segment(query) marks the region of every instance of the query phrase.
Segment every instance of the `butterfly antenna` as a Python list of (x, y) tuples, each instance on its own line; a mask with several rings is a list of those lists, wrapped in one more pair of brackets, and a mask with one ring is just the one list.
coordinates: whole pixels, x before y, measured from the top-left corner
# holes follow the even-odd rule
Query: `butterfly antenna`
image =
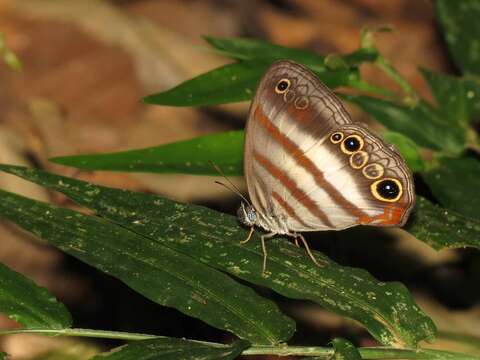
[(237, 186), (226, 176), (220, 168), (220, 167), (216, 165), (213, 161), (209, 161), (213, 168), (227, 181), (230, 186), (226, 184), (216, 180), (214, 182), (226, 188), (236, 194), (241, 198), (249, 205), (251, 205), (249, 201), (250, 200), (247, 200), (245, 196), (243, 196), (241, 192)]

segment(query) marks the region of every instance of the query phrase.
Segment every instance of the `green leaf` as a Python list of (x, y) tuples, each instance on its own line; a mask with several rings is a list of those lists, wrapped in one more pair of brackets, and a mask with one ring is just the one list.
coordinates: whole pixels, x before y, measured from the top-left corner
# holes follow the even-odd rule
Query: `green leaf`
[[(149, 148), (112, 153), (57, 157), (48, 159), (52, 162), (81, 169), (94, 170), (108, 170), (131, 172), (171, 173), (182, 173), (200, 175), (219, 175), (212, 165), (212, 162), (220, 167), (227, 176), (241, 176), (243, 172), (243, 157), (244, 131), (231, 131), (198, 137), (187, 140)], [(410, 139), (399, 133), (387, 131), (382, 134), (386, 141), (395, 145), (403, 156), (412, 171), (422, 171), (425, 166), (417, 145)]]
[[(207, 42), (226, 56), (238, 60), (269, 59), (273, 60), (284, 59), (288, 59), (307, 64), (315, 71), (322, 72), (328, 68), (333, 69), (339, 67), (326, 65), (327, 58), (332, 55), (325, 57), (309, 50), (286, 47), (270, 43), (266, 41), (253, 38), (238, 37), (224, 38), (219, 38), (208, 36), (203, 36)], [(359, 49), (352, 53), (343, 56), (335, 55), (335, 59), (339, 60), (347, 67), (354, 67), (366, 62), (371, 62), (375, 61), (378, 55), (378, 51), (373, 47), (369, 49)]]
[(415, 304), (411, 296), (402, 284), (380, 282), (363, 270), (340, 266), (316, 251), (315, 256), (325, 265), (320, 268), (314, 265), (303, 250), (282, 239), (268, 240), (268, 273), (263, 277), (261, 271), (263, 258), (258, 231), (248, 244), (242, 245), (240, 241), (246, 239), (247, 231), (239, 226), (236, 218), (202, 207), (177, 203), (160, 197), (99, 186), (39, 171), (15, 166), (1, 165), (0, 169), (63, 193), (78, 203), (95, 210), (98, 215), (148, 238), (151, 250), (166, 247), (191, 256), (206, 264), (253, 283), (269, 287), (285, 296), (297, 299), (309, 299), (338, 314), (360, 321), (380, 343), (404, 346), (415, 346), (419, 340), (434, 338), (435, 328), (432, 322)]
[(309, 63), (317, 71), (325, 71), (324, 57), (308, 50), (285, 47), (271, 43), (266, 41), (253, 38), (238, 37), (224, 38), (219, 38), (208, 36), (203, 37), (208, 43), (228, 57), (239, 60), (267, 59), (271, 61), (281, 59), (289, 59), (304, 63)]
[(205, 37), (208, 42), (225, 55), (241, 61), (237, 63), (229, 64), (200, 75), (184, 82), (171, 89), (144, 97), (143, 101), (148, 104), (155, 104), (175, 106), (205, 106), (250, 100), (253, 96), (259, 80), (272, 62), (282, 59), (290, 59), (304, 64), (317, 74), (326, 85), (333, 88), (346, 85), (359, 79), (357, 65), (365, 61), (374, 61), (377, 52), (371, 50), (361, 49), (344, 57), (339, 57), (349, 66), (326, 66), (324, 57), (308, 50), (288, 48), (260, 40), (244, 38), (223, 38)]
[[(242, 338), (250, 340), (255, 343), (274, 344), (289, 338), (294, 330), (294, 322), (281, 314), (275, 304), (255, 294), (253, 290), (236, 282), (228, 276), (192, 259), (187, 252), (183, 253), (151, 239), (100, 218), (86, 215), (67, 209), (60, 208), (0, 190), (0, 216), (9, 220), (40, 237), (67, 253), (121, 280), (135, 290), (158, 304), (174, 307), (188, 315), (196, 317), (215, 327), (230, 331)], [(190, 236), (190, 227), (181, 228), (174, 225), (175, 231), (170, 233), (171, 240), (188, 243)], [(163, 213), (162, 206), (156, 206), (166, 217), (165, 228), (175, 223), (174, 217), (179, 215), (174, 208), (170, 208), (170, 214)], [(69, 182), (59, 179), (59, 186), (69, 186)], [(116, 212), (125, 210), (110, 207), (109, 211)], [(129, 216), (135, 216), (137, 209), (129, 212)], [(180, 204), (176, 204), (179, 212), (184, 207)], [(90, 188), (91, 195), (96, 189)], [(144, 221), (137, 218), (136, 223)]]
[(244, 349), (249, 346), (248, 342), (242, 341), (238, 341), (230, 345), (226, 345), (220, 346), (217, 344), (208, 345), (204, 343), (188, 340), (172, 338), (156, 338), (158, 339), (137, 341), (131, 342), (126, 345), (113, 349), (112, 351), (95, 356), (90, 360), (150, 360), (154, 359), (171, 360), (232, 360), (238, 357)]
[(372, 116), (383, 125), (390, 130), (403, 134), (411, 139), (420, 146), (451, 154), (459, 154), (464, 150), (466, 142), (466, 134), (465, 129), (452, 125), (433, 108), (421, 101), (411, 107), (400, 105), (390, 101), (361, 95), (344, 95), (343, 97), (349, 101), (357, 105)]
[(462, 248), (469, 247), (480, 248), (480, 221), (464, 216), (457, 212), (443, 208), (432, 203), (423, 197), (417, 196), (417, 203), (416, 208), (409, 221), (404, 229), (420, 240), (426, 243), (437, 250), (448, 248)]
[(436, 6), (437, 18), (443, 29), (444, 36), (449, 49), (455, 63), (463, 72), (480, 74), (480, 28), (477, 21), (480, 17), (480, 8), (478, 0), (463, 0), (459, 1), (445, 0), (436, 0)]
[(445, 207), (456, 211), (466, 216), (473, 218), (480, 218), (479, 210), (480, 198), (480, 194), (478, 187), (480, 176), (480, 162), (472, 158), (459, 158), (457, 159), (441, 158), (437, 166), (426, 172), (422, 173), (422, 177), (426, 182), (436, 199)]
[(142, 101), (147, 104), (154, 104), (174, 106), (203, 106), (244, 101), (251, 99), (255, 91), (258, 82), (261, 76), (266, 70), (271, 63), (264, 60), (254, 60), (237, 63), (229, 64), (200, 75), (184, 82), (166, 91), (161, 92), (144, 97)]
[(474, 118), (474, 116), (480, 115), (480, 82), (476, 79), (463, 77), (461, 78), (439, 73), (435, 73), (422, 68), (422, 74), (428, 83), (440, 111), (443, 115), (453, 125), (466, 127)]
[(335, 352), (332, 360), (361, 360), (362, 358), (358, 350), (352, 343), (347, 340), (338, 338), (332, 340), (332, 344), (334, 348)]
[(64, 305), (56, 300), (55, 297), (44, 288), (38, 286), (32, 281), (21, 274), (11, 270), (0, 262), (0, 313), (4, 313), (10, 318), (21, 324), (26, 328), (37, 328), (60, 329), (70, 327), (72, 322), (70, 314)]
[(399, 133), (391, 131), (382, 132), (382, 136), (386, 142), (393, 144), (399, 151), (407, 163), (411, 171), (416, 172), (425, 170), (425, 163), (422, 157), (421, 157), (419, 148), (417, 144), (409, 138)]
[[(244, 101), (250, 100), (253, 96), (259, 81), (261, 77), (274, 60), (261, 58), (259, 59), (243, 61), (238, 63), (229, 64), (200, 75), (184, 82), (168, 90), (150, 95), (141, 100), (147, 104), (153, 104), (175, 106), (205, 106)], [(315, 66), (316, 70), (313, 69), (323, 82), (332, 88), (348, 84), (351, 81), (358, 78), (356, 71), (352, 71), (348, 69), (327, 70), (323, 65), (320, 69), (316, 63)], [(308, 66), (311, 64), (303, 63)]]
[(244, 131), (233, 131), (222, 133), (198, 137), (192, 139), (144, 149), (113, 153), (58, 157), (49, 160), (53, 162), (82, 169), (95, 170), (110, 170), (132, 172), (171, 173), (183, 173), (201, 175), (218, 174), (211, 164), (213, 162), (222, 169), (225, 175), (242, 175)]

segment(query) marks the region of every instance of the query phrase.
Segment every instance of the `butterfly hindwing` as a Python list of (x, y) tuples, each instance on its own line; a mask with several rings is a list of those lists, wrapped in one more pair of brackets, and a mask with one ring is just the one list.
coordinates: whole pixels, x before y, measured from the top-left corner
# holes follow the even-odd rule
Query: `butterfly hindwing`
[[(268, 230), (280, 233), (334, 229), (338, 230), (361, 223), (376, 225), (392, 225), (403, 222), (412, 206), (413, 192), (411, 176), (401, 156), (368, 130), (352, 123), (350, 117), (337, 97), (306, 68), (290, 61), (280, 61), (272, 65), (261, 81), (251, 107), (246, 129), (245, 156), (245, 172), (250, 198), (259, 216), (259, 224)], [(361, 141), (361, 148), (349, 152), (344, 142), (346, 138)], [(401, 187), (401, 197), (394, 199), (395, 186)], [(343, 137), (339, 142), (331, 138), (333, 134)], [(388, 218), (387, 212), (395, 213), (395, 218)], [(385, 194), (391, 199), (383, 199), (381, 194)], [(385, 178), (390, 182), (379, 182)], [(377, 176), (381, 168), (382, 174)]]

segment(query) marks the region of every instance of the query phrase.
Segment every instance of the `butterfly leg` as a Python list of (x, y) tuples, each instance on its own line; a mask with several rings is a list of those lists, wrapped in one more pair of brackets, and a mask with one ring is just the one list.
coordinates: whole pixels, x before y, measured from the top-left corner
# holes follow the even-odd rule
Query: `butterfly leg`
[(254, 231), (254, 227), (252, 226), (251, 225), (249, 233), (246, 239), (241, 241), (240, 240), (240, 244), (246, 244), (251, 238)]
[(301, 240), (304, 246), (307, 253), (313, 262), (319, 267), (322, 267), (326, 264), (320, 262), (316, 259), (309, 246), (308, 243), (302, 234), (298, 233), (293, 234), (295, 237), (296, 242), (298, 238)]
[(267, 258), (267, 253), (265, 240), (277, 235), (277, 233), (271, 232), (272, 233), (265, 234), (261, 236), (261, 243), (263, 255), (263, 263), (262, 274), (265, 274), (266, 272)]

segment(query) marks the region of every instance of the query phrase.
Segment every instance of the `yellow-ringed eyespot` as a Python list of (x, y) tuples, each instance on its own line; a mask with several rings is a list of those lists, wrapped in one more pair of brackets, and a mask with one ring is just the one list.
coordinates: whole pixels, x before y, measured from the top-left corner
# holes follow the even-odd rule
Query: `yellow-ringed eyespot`
[(341, 144), (341, 150), (345, 153), (350, 155), (351, 154), (363, 148), (364, 142), (362, 138), (360, 136), (356, 135), (350, 135), (345, 138)]
[(399, 180), (392, 178), (386, 178), (375, 181), (371, 185), (371, 191), (374, 197), (379, 200), (387, 202), (394, 202), (398, 201), (401, 197), (403, 193), (403, 188), (401, 183)]
[(309, 99), (305, 96), (300, 96), (295, 99), (294, 105), (296, 109), (302, 110), (306, 109), (309, 105)]
[(291, 85), (290, 79), (284, 78), (283, 79), (279, 80), (276, 85), (275, 88), (275, 92), (279, 94), (283, 94), (283, 93), (287, 92)]
[(372, 163), (365, 166), (362, 170), (362, 172), (365, 177), (369, 179), (377, 179), (383, 176), (384, 170), (383, 166), (377, 163)]
[(344, 134), (341, 132), (334, 132), (330, 137), (330, 141), (335, 144), (336, 144), (342, 141), (344, 137)]
[(351, 155), (349, 160), (350, 164), (353, 168), (358, 169), (362, 168), (368, 161), (369, 155), (364, 151), (358, 151), (356, 152), (355, 152)]

